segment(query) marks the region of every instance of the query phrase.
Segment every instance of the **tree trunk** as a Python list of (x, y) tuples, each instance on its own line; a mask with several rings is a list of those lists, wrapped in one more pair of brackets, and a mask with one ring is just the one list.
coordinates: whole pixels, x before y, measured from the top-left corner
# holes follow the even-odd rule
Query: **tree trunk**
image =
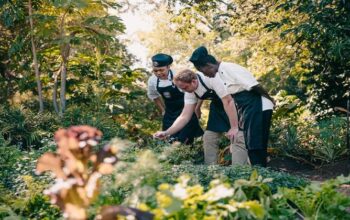
[(67, 68), (67, 64), (64, 60), (63, 62), (61, 72), (61, 80), (60, 97), (60, 107), (61, 105), (60, 112), (60, 116), (62, 116), (65, 110), (66, 106), (66, 86)]
[(52, 99), (54, 108), (56, 113), (58, 114), (60, 113), (59, 108), (57, 102), (57, 97), (58, 81), (58, 75), (59, 75), (61, 71), (61, 66), (57, 73), (54, 74), (54, 83), (53, 90)]
[(31, 34), (30, 32), (32, 49), (33, 58), (33, 62), (35, 71), (35, 76), (37, 85), (39, 104), (39, 113), (43, 112), (44, 108), (43, 102), (42, 91), (42, 87), (40, 78), (40, 74), (38, 66), (37, 56), (36, 49), (34, 41), (34, 31), (33, 24), (32, 11), (32, 7), (31, 0), (29, 0), (28, 3), (29, 18), (30, 26)]
[(66, 108), (66, 85), (67, 71), (68, 59), (70, 51), (70, 43), (65, 43), (65, 30), (64, 27), (65, 17), (67, 13), (67, 10), (63, 15), (61, 20), (60, 27), (60, 40), (64, 43), (62, 44), (60, 49), (62, 61), (61, 72), (61, 80), (60, 99), (60, 104), (61, 106), (59, 115), (62, 116)]

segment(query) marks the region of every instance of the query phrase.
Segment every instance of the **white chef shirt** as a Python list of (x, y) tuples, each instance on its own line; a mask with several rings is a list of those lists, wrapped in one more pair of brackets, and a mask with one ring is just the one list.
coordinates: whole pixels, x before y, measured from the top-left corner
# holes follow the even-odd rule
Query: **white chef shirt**
[[(157, 89), (157, 83), (158, 77), (157, 77), (153, 74), (148, 80), (148, 86), (147, 95), (149, 99), (153, 100), (161, 96), (158, 92)], [(159, 79), (159, 84), (158, 86), (162, 88), (163, 87), (171, 86), (172, 84), (171, 74), (169, 72), (168, 77), (168, 79), (162, 80), (164, 79)], [(176, 72), (172, 71), (173, 76), (174, 78), (175, 73)]]
[[(221, 78), (224, 84), (227, 88), (227, 90), (230, 94), (234, 94), (245, 90), (249, 91), (252, 87), (257, 85), (259, 84), (258, 82), (250, 72), (245, 68), (235, 63), (221, 62), (217, 73), (215, 77), (213, 78)], [(268, 110), (273, 109), (273, 104), (270, 100), (265, 97), (261, 96), (262, 98), (262, 110)]]
[[(223, 98), (225, 96), (230, 94), (227, 90), (223, 83), (223, 81), (219, 78), (210, 78), (203, 75), (204, 74), (200, 72), (196, 73), (199, 74), (202, 80), (207, 87), (215, 91), (219, 98)], [(197, 77), (198, 82), (198, 86), (195, 91), (191, 93), (185, 92), (184, 100), (185, 104), (193, 104), (197, 103), (198, 99), (195, 94), (195, 93), (199, 96), (201, 97), (204, 93), (208, 91), (202, 84), (198, 78), (198, 75)]]

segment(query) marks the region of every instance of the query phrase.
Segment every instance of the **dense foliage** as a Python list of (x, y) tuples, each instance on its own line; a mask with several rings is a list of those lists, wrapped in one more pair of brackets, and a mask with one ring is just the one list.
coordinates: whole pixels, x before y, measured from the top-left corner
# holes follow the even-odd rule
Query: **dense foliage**
[(270, 136), (271, 142), (271, 147), (278, 151), (278, 155), (283, 155), (304, 162), (316, 167), (328, 163), (335, 162), (347, 156), (349, 151), (347, 147), (347, 121), (345, 117), (336, 117), (336, 116), (325, 118), (321, 120), (317, 120), (316, 116), (309, 111), (296, 96), (288, 95), (285, 91), (281, 91), (276, 97), (277, 103), (274, 114), (274, 118)]
[[(114, 139), (125, 148), (118, 154), (118, 162), (111, 175), (101, 178), (101, 191), (99, 196), (88, 202), (86, 215), (94, 219), (105, 205), (125, 205), (153, 213), (158, 219), (210, 219), (218, 217), (229, 219), (287, 219), (308, 218), (312, 219), (349, 218), (350, 199), (339, 191), (344, 184), (349, 184), (349, 178), (341, 177), (321, 183), (311, 183), (305, 179), (269, 169), (241, 166), (203, 165), (202, 140), (196, 140), (192, 146), (172, 145), (164, 141), (153, 140), (150, 135), (160, 128), (161, 116), (146, 96), (146, 83), (150, 73), (144, 68), (134, 68), (137, 61), (127, 50), (126, 41), (120, 40), (126, 28), (119, 16), (121, 11), (143, 11), (155, 20), (154, 29), (147, 33), (138, 33), (139, 40), (147, 47), (150, 56), (158, 52), (170, 53), (174, 58), (174, 69), (193, 67), (187, 60), (194, 48), (203, 44), (220, 60), (236, 62), (247, 67), (271, 93), (276, 101), (269, 146), (270, 157), (287, 157), (317, 167), (343, 159), (350, 154), (346, 147), (347, 123), (343, 113), (333, 111), (335, 107), (345, 107), (350, 95), (350, 53), (350, 2), (342, 0), (296, 1), (238, 0), (233, 1), (185, 0), (174, 0), (163, 2), (150, 0), (134, 5), (132, 1), (91, 0), (32, 0), (20, 1), (0, 0), (0, 125), (0, 219), (57, 219), (63, 216), (42, 192), (55, 181), (50, 175), (35, 175), (35, 168), (39, 157), (48, 151), (55, 151), (56, 145), (53, 140), (53, 135), (56, 130), (82, 124), (95, 127), (103, 132), (101, 144), (93, 147), (98, 150), (115, 137), (124, 139)], [(229, 142), (223, 138), (221, 144), (223, 150)], [(223, 164), (230, 163), (222, 153)]]
[[(212, 53), (217, 56), (220, 60), (237, 62), (249, 68), (273, 94), (278, 93), (281, 89), (287, 91), (289, 95), (296, 95), (309, 106), (311, 111), (318, 116), (330, 115), (337, 106), (346, 107), (346, 103), (349, 98), (350, 79), (349, 66), (349, 14), (350, 6), (349, 2), (340, 0), (334, 1), (325, 0), (319, 1), (263, 1), (259, 0), (229, 1), (180, 1), (170, 1), (170, 12), (162, 17), (156, 25), (155, 33), (160, 29), (165, 29), (169, 33), (176, 32), (182, 36), (182, 42), (178, 41), (179, 36), (170, 34), (146, 35), (145, 41), (153, 51), (162, 47), (159, 43), (165, 40), (172, 42), (167, 48), (167, 52), (187, 59), (195, 47), (203, 44), (210, 48)], [(163, 27), (165, 22), (171, 22), (172, 26)], [(182, 6), (180, 11), (178, 4)]]
[[(285, 17), (280, 21), (273, 24), (280, 28), (286, 28), (284, 35), (291, 34), (295, 36), (295, 45), (305, 43), (307, 48), (310, 52), (310, 71), (304, 81), (308, 86), (308, 99), (312, 110), (321, 115), (327, 112), (328, 109), (336, 106), (346, 107), (346, 102), (350, 97), (349, 89), (350, 87), (349, 57), (350, 45), (350, 34), (349, 30), (350, 26), (350, 3), (347, 1), (332, 1), (325, 0), (316, 2), (310, 1), (287, 1), (278, 6), (279, 10), (283, 13), (293, 12), (293, 17)], [(301, 18), (298, 22), (294, 22), (297, 18)]]
[[(116, 37), (124, 32), (125, 27), (119, 17), (107, 14), (109, 9), (116, 9), (118, 5), (109, 1), (33, 1), (33, 15), (29, 16), (27, 11), (28, 3), (21, 1), (1, 1), (0, 19), (0, 26), (5, 38), (1, 43), (1, 60), (2, 66), (1, 71), (2, 101), (17, 102), (26, 99), (34, 99), (38, 92), (31, 64), (35, 65), (30, 51), (29, 35), (34, 34), (34, 45), (38, 57), (37, 61), (41, 77), (39, 79), (42, 84), (43, 98), (47, 108), (63, 114), (66, 108), (67, 103), (88, 103), (94, 100), (97, 106), (105, 104), (113, 93), (113, 88), (120, 90), (123, 84), (131, 85), (131, 81), (126, 81), (125, 75), (130, 76), (132, 72), (129, 67), (132, 59), (131, 55), (127, 53), (125, 46)], [(27, 18), (34, 19), (34, 29), (27, 29)], [(33, 93), (34, 97), (30, 95), (29, 91)]]

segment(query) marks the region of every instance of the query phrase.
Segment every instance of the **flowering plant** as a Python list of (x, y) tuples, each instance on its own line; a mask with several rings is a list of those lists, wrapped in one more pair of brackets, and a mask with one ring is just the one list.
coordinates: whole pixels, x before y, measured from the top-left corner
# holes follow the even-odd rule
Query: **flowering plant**
[[(203, 219), (207, 220), (212, 219), (262, 219), (266, 216), (265, 205), (257, 196), (256, 200), (249, 197), (255, 195), (248, 195), (242, 187), (255, 187), (255, 191), (259, 190), (260, 198), (269, 196), (269, 192), (265, 192), (263, 188), (258, 189), (260, 185), (256, 182), (260, 182), (262, 186), (266, 182), (271, 180), (265, 179), (259, 179), (255, 170), (252, 175), (252, 179), (243, 183), (238, 181), (232, 186), (219, 180), (212, 180), (209, 187), (206, 191), (200, 184), (193, 185), (189, 185), (190, 179), (187, 175), (180, 177), (175, 185), (165, 184), (159, 185), (156, 195), (157, 203), (157, 207), (153, 208), (143, 203), (139, 207), (141, 210), (150, 211), (155, 215), (155, 219)], [(247, 192), (252, 190), (252, 188), (248, 188)]]
[[(54, 184), (48, 189), (43, 192), (51, 197), (51, 202), (57, 205), (63, 212), (64, 217), (70, 219), (87, 219), (87, 209), (97, 196), (99, 192), (100, 183), (99, 179), (104, 174), (110, 174), (113, 170), (113, 166), (118, 160), (116, 154), (119, 148), (119, 145), (105, 145), (99, 152), (95, 153), (93, 147), (97, 145), (102, 136), (102, 132), (93, 127), (85, 126), (74, 126), (67, 129), (61, 129), (56, 132), (54, 136), (58, 146), (57, 153), (46, 153), (39, 158), (36, 170), (38, 174), (47, 171), (51, 171), (56, 178)], [(113, 219), (118, 215), (133, 216), (137, 219), (153, 219), (152, 214), (128, 207), (116, 206), (102, 207), (102, 211), (97, 217), (97, 219)]]

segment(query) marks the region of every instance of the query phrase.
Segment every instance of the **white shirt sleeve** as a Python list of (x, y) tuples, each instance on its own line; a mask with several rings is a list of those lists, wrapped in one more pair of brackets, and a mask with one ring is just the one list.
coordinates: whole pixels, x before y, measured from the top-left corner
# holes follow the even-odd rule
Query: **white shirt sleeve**
[(198, 99), (194, 93), (191, 93), (185, 92), (184, 99), (184, 103), (187, 104), (193, 104), (197, 103)]
[(224, 96), (229, 95), (229, 94), (224, 83), (218, 74), (213, 78), (207, 78), (209, 82), (209, 88), (214, 90), (215, 92), (219, 97), (219, 98), (223, 98)]
[(160, 95), (157, 90), (156, 86), (157, 82), (157, 78), (153, 75), (148, 79), (147, 95), (149, 99), (153, 100), (159, 97), (160, 97)]

